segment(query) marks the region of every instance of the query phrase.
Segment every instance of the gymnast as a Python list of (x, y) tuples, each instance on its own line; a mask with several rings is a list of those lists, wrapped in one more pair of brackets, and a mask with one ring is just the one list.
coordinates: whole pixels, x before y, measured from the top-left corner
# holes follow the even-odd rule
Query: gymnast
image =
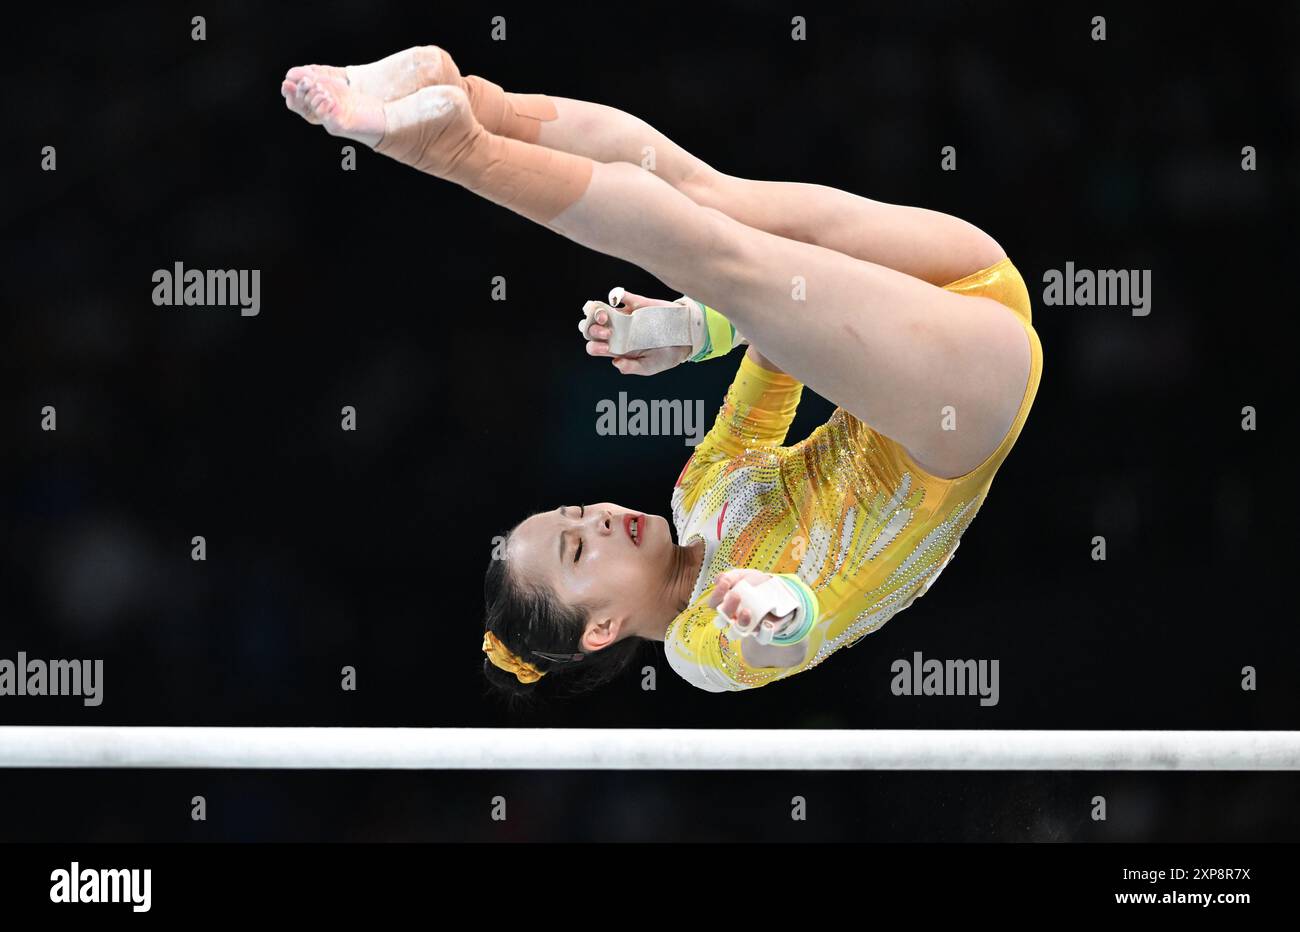
[[(878, 202), (818, 184), (750, 180), (718, 172), (635, 116), (604, 105), (542, 94), (517, 94), (459, 68), (443, 49), (422, 45), (365, 65), (292, 67), (280, 87), (288, 108), (326, 131), (474, 192), (588, 248), (635, 264), (681, 294), (676, 299), (653, 299), (613, 289), (607, 301), (588, 301), (579, 324), (589, 356), (609, 358), (622, 374), (650, 375), (747, 346), (714, 425), (687, 461), (671, 492), (672, 521), (609, 503), (564, 504), (515, 525), (487, 572), (483, 668), (490, 684), (513, 697), (535, 698), (539, 689), (577, 694), (611, 681), (632, 665), (644, 641), (663, 641), (668, 664), (689, 683), (712, 692), (748, 690), (803, 672), (878, 628), (924, 593), (948, 564), (1022, 428), (1040, 384), (1042, 352), (1023, 279), (996, 241), (966, 221), (930, 210)], [(784, 445), (804, 384), (837, 405), (831, 417), (800, 443)], [(640, 166), (647, 146), (654, 152), (653, 171)]]

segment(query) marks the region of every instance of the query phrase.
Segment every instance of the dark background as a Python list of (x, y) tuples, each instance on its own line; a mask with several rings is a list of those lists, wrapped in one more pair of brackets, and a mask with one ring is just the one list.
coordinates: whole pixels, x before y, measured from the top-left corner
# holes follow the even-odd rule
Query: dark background
[[(13, 724), (1286, 729), (1300, 727), (1295, 612), (1287, 597), (1296, 513), (1285, 448), (1294, 424), (1291, 276), (1296, 265), (1297, 6), (1220, 8), (1212, 18), (1159, 9), (913, 2), (847, 16), (772, 4), (453, 7), (415, 3), (219, 4), (190, 8), (29, 6), (8, 38), (0, 385), (0, 655), (105, 659), (105, 701), (0, 697), (0, 722)], [(482, 582), (494, 537), (537, 508), (604, 499), (663, 514), (688, 449), (680, 438), (596, 436), (595, 403), (617, 397), (704, 399), (710, 420), (740, 357), (637, 381), (586, 357), (574, 328), (582, 303), (614, 286), (672, 297), (643, 271), (576, 246), (470, 194), (360, 149), (358, 171), (340, 171), (340, 141), (285, 110), (278, 82), (292, 64), (366, 62), (419, 43), (444, 45), (463, 68), (513, 89), (592, 99), (634, 112), (729, 174), (815, 182), (963, 216), (993, 234), (1027, 278), (1044, 352), (1043, 382), (1026, 428), (941, 584), (876, 634), (809, 673), (756, 692), (713, 696), (678, 680), (655, 645), (658, 689), (643, 692), (638, 675), (583, 698), (513, 715), (485, 692), (481, 670)], [(1296, 774), (0, 772), (0, 840), (853, 838), (899, 840), (1241, 840), (1300, 838)], [(150, 274), (179, 260), (194, 268), (261, 268), (262, 313), (246, 319), (234, 308), (154, 307)], [(1001, 702), (891, 696), (889, 664), (912, 655), (1000, 660)], [(1152, 270), (1152, 312), (1042, 305), (1042, 273), (1065, 266)], [(804, 437), (831, 409), (808, 391), (790, 439)], [(513, 801), (505, 826), (486, 818), (494, 793)], [(809, 797), (810, 822), (789, 822), (793, 794)], [(209, 822), (190, 823), (189, 798), (207, 795)], [(1108, 797), (1110, 820), (1088, 820), (1091, 796)], [(207, 42), (189, 40), (193, 12), (208, 17)], [(342, 405), (358, 407), (359, 431), (339, 430)], [(789, 40), (794, 13), (809, 17), (807, 42)], [(40, 407), (57, 406), (58, 432), (40, 431)], [(58, 172), (39, 171), (42, 146), (57, 146)], [(507, 42), (490, 42), (491, 16), (507, 17)], [(189, 559), (194, 534), (208, 538), (208, 562)], [(359, 690), (340, 690), (342, 666), (357, 667)], [(957, 147), (958, 171), (939, 170), (944, 145)], [(1242, 406), (1258, 409), (1259, 430), (1240, 430)], [(1241, 171), (1242, 146), (1257, 147), (1258, 171)], [(1093, 535), (1107, 537), (1109, 560), (1090, 559)], [(1258, 692), (1239, 688), (1245, 665), (1258, 668)], [(508, 302), (489, 300), (495, 275), (507, 278)], [(1107, 15), (1108, 40), (1089, 39), (1096, 14)]]

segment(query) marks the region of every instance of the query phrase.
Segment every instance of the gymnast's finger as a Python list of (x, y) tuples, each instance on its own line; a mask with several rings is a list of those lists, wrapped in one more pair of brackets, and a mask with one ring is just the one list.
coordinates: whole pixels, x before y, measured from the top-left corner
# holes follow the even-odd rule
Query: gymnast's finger
[(728, 591), (722, 599), (718, 607), (721, 612), (729, 618), (737, 618), (737, 612), (741, 610), (741, 600), (738, 594), (733, 591)]
[(625, 309), (630, 312), (653, 303), (650, 299), (640, 295), (624, 292), (623, 299), (620, 309)]
[(714, 589), (709, 599), (709, 604), (716, 609), (738, 579), (738, 574), (736, 570), (729, 570), (720, 574), (716, 579)]

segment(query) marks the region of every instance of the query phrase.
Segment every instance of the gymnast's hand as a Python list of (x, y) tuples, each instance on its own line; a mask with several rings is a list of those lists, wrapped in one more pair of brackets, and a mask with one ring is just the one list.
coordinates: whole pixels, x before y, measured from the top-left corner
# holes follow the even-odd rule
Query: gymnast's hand
[[(592, 356), (603, 356), (611, 359), (614, 365), (621, 373), (648, 376), (668, 370), (686, 361), (693, 349), (689, 346), (662, 347), (622, 356), (615, 356), (610, 352), (608, 341), (611, 334), (607, 326), (606, 311), (599, 310), (591, 326), (587, 330), (587, 353)], [(673, 300), (655, 300), (624, 292), (622, 303), (616, 307), (615, 312), (634, 313), (636, 309), (645, 306), (673, 305)]]
[(776, 635), (794, 618), (795, 612), (779, 617), (769, 613), (755, 625), (748, 609), (740, 609), (740, 597), (732, 591), (736, 584), (743, 580), (757, 587), (771, 578), (770, 574), (757, 570), (740, 568), (723, 572), (717, 578), (714, 589), (708, 600), (708, 604), (721, 612), (732, 622), (732, 630), (743, 637), (755, 637), (762, 629)]

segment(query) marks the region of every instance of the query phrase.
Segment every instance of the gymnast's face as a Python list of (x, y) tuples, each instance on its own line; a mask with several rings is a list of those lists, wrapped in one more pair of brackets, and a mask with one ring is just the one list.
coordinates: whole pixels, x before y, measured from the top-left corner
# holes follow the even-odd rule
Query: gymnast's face
[(506, 556), (526, 580), (549, 586), (563, 603), (592, 606), (582, 649), (598, 650), (618, 640), (639, 617), (649, 613), (665, 597), (671, 576), (675, 546), (668, 521), (663, 517), (639, 513), (611, 503), (563, 506), (533, 515), (518, 525), (510, 536)]

